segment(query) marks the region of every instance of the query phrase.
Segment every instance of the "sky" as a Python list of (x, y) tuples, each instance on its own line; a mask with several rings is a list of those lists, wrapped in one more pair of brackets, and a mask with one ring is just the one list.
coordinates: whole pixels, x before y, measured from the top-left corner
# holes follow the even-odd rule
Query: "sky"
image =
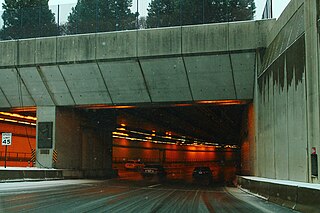
[[(51, 7), (53, 13), (57, 13), (57, 7), (53, 6), (60, 4), (60, 14), (68, 14), (72, 7), (76, 4), (77, 0), (49, 0), (49, 5), (53, 5)], [(284, 8), (285, 8), (290, 1), (291, 0), (273, 0), (273, 5), (274, 17), (279, 17)], [(137, 2), (139, 7), (139, 12), (142, 16), (146, 16), (147, 12), (146, 7), (147, 9), (148, 5), (151, 1), (152, 0), (133, 0), (133, 6), (131, 10), (136, 11), (137, 6)], [(255, 0), (256, 6), (256, 19), (261, 19), (262, 14), (265, 4), (265, 0)], [(4, 1), (5, 0), (0, 0), (0, 1), (1, 6)], [(0, 25), (1, 23), (2, 19), (1, 21), (0, 19)], [(65, 5), (68, 4), (70, 5)]]

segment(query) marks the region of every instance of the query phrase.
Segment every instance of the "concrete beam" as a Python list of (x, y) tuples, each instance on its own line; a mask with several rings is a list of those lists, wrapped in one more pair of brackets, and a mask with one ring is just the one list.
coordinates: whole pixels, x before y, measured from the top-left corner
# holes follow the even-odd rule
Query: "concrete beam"
[(36, 51), (36, 39), (24, 39), (18, 41), (18, 47), (17, 45), (18, 51), (17, 49), (18, 56), (17, 65), (35, 65)]
[(228, 29), (229, 25), (224, 23), (209, 25), (185, 26), (182, 27), (182, 53), (185, 54), (200, 53), (200, 52), (204, 53), (221, 52), (228, 50)]
[(18, 41), (1, 41), (0, 44), (0, 66), (6, 67), (7, 66), (14, 66), (18, 64), (17, 59), (17, 54), (18, 48), (17, 50)]
[(96, 60), (103, 60), (121, 58), (132, 58), (137, 57), (136, 48), (137, 50), (137, 32), (135, 31), (121, 31), (123, 32), (118, 32), (100, 33), (96, 34)]
[(35, 63), (38, 64), (55, 64), (57, 61), (57, 38), (55, 37), (50, 37), (48, 38), (36, 38), (36, 48)]
[(181, 27), (173, 27), (171, 28), (165, 28), (144, 30), (140, 30), (137, 32), (138, 38), (137, 49), (138, 53), (137, 57), (145, 57), (160, 56), (181, 55)]

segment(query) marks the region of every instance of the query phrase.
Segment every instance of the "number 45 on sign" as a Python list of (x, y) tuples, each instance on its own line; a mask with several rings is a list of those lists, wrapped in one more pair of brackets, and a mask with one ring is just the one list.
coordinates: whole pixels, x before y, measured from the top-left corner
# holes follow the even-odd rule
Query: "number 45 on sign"
[(2, 145), (5, 146), (11, 145), (12, 139), (12, 133), (2, 133)]

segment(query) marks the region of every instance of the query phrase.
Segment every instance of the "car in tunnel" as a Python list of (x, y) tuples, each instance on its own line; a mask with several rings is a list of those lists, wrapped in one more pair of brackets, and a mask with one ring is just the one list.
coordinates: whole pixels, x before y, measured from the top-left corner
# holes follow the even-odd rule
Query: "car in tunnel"
[(129, 160), (125, 163), (125, 167), (126, 169), (137, 170), (143, 169), (145, 165), (141, 161), (137, 160)]
[(193, 182), (198, 183), (209, 185), (210, 184), (213, 182), (213, 175), (211, 170), (210, 167), (204, 166), (200, 166), (202, 167), (195, 167), (192, 174)]
[(162, 165), (158, 164), (149, 164), (151, 165), (146, 165), (143, 169), (141, 173), (142, 177), (145, 179), (155, 179), (164, 180), (166, 178), (167, 174), (164, 167)]

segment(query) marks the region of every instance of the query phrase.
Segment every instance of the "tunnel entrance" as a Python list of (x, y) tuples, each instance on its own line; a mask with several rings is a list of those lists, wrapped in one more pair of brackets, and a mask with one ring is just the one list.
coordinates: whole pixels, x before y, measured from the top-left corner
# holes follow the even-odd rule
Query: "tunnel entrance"
[[(106, 164), (110, 163), (96, 160), (99, 155), (108, 155), (112, 161), (112, 168), (122, 173), (139, 174), (144, 166), (151, 164), (162, 164), (174, 180), (186, 174), (192, 172), (193, 168), (200, 166), (209, 166), (212, 170), (216, 182), (231, 182), (236, 174), (250, 175), (253, 171), (253, 163), (254, 151), (252, 146), (254, 138), (253, 133), (253, 108), (251, 103), (244, 101), (221, 101), (219, 102), (210, 102), (155, 105), (127, 106), (104, 106), (98, 105), (73, 108), (69, 107), (61, 107), (58, 114), (61, 124), (67, 124), (69, 118), (74, 119), (72, 126), (77, 127), (72, 130), (64, 130), (67, 134), (64, 142), (58, 146), (58, 163), (67, 159), (68, 163), (78, 161), (72, 165), (78, 165), (79, 170), (99, 168), (101, 163)], [(4, 112), (0, 115), (1, 132), (12, 132), (16, 142), (14, 146), (10, 146), (10, 153), (16, 153), (16, 159), (11, 158), (10, 166), (33, 166), (32, 153), (36, 148), (36, 109), (30, 109), (19, 110), (15, 109)], [(112, 139), (112, 147), (104, 148), (100, 140), (106, 137)], [(125, 164), (129, 161), (133, 161), (142, 165), (135, 168), (125, 168)], [(77, 148), (68, 147), (68, 137), (78, 137), (69, 144), (73, 146), (78, 142)], [(3, 163), (4, 147), (1, 147), (1, 166)], [(74, 158), (70, 158), (70, 152), (74, 152)], [(57, 132), (66, 128), (59, 126)], [(64, 111), (73, 112), (66, 115)], [(103, 153), (97, 153), (103, 149)], [(68, 150), (69, 154), (63, 151)]]
[[(143, 166), (151, 164), (159, 164), (164, 166), (168, 172), (168, 176), (172, 179), (186, 179), (185, 175), (190, 176), (194, 167), (205, 166), (210, 167), (213, 172), (213, 177), (215, 182), (230, 182), (234, 180), (236, 174), (250, 174), (251, 170), (251, 157), (248, 130), (252, 125), (250, 119), (252, 119), (252, 104), (245, 102), (234, 102), (222, 103), (185, 104), (181, 104), (158, 106), (128, 107), (114, 110), (117, 118), (117, 126), (113, 134), (113, 168), (118, 170), (124, 176), (128, 175), (134, 177), (134, 173), (140, 173)], [(127, 163), (134, 162), (134, 166)]]

